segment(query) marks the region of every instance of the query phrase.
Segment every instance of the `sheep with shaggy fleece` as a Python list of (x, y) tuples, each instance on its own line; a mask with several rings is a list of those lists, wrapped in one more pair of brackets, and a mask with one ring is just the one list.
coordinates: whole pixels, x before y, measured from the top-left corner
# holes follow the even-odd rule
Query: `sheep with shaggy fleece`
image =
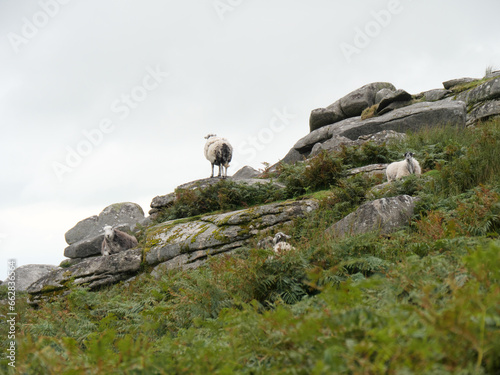
[(274, 243), (273, 249), (275, 253), (280, 254), (284, 254), (282, 253), (295, 249), (292, 245), (287, 242), (292, 237), (281, 232), (278, 232), (275, 236), (273, 240), (273, 245)]
[(410, 174), (421, 175), (421, 168), (417, 160), (413, 156), (414, 154), (410, 152), (406, 152), (404, 156), (405, 156), (405, 160), (397, 162), (394, 162), (389, 165), (386, 170), (386, 174), (388, 182), (394, 181)]
[(128, 234), (117, 229), (115, 229), (108, 225), (103, 228), (104, 230), (104, 238), (101, 247), (101, 255), (106, 256), (118, 253), (122, 251), (130, 249), (138, 245), (138, 241), (135, 237)]
[(204, 148), (204, 152), (206, 159), (210, 161), (212, 168), (211, 178), (215, 177), (214, 176), (214, 165), (219, 166), (219, 170), (218, 177), (221, 177), (221, 171), (222, 173), (222, 178), (227, 178), (227, 169), (232, 158), (233, 149), (230, 143), (224, 138), (218, 137), (214, 134), (210, 134), (205, 137), (207, 141)]

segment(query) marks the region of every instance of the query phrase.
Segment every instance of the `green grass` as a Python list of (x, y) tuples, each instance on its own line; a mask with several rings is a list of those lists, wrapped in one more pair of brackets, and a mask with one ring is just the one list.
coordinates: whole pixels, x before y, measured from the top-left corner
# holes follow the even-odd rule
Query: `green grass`
[[(116, 285), (94, 292), (75, 287), (68, 296), (32, 310), (22, 298), (16, 302), (20, 316), (16, 372), (8, 370), (3, 352), (0, 363), (6, 373), (41, 374), (342, 374), (500, 374), (500, 198), (498, 153), (500, 124), (499, 120), (486, 123), (475, 129), (428, 129), (408, 136), (406, 140), (380, 146), (371, 146), (335, 155), (322, 155), (309, 164), (299, 164), (282, 170), (282, 178), (291, 196), (313, 196), (320, 200), (320, 208), (308, 217), (296, 220), (287, 230), (295, 250), (281, 256), (249, 245), (233, 254), (209, 259), (208, 265), (195, 270), (165, 272), (158, 280), (144, 273), (131, 283)], [(421, 197), (409, 226), (389, 235), (373, 233), (339, 239), (325, 235), (325, 229), (366, 201), (365, 192), (378, 181), (360, 176), (346, 177), (345, 168), (386, 158), (390, 162), (407, 150), (414, 151), (426, 174), (420, 178), (413, 176), (393, 184), (383, 196), (410, 194)], [(2, 347), (6, 344), (6, 324), (0, 327)]]

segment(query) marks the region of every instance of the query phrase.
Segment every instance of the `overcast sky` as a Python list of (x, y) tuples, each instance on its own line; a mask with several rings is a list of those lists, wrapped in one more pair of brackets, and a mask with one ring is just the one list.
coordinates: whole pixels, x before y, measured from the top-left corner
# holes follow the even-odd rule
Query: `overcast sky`
[(101, 212), (107, 205), (127, 201), (139, 203), (147, 214), (152, 197), (169, 193), (182, 183), (210, 176), (210, 163), (203, 157), (204, 136), (211, 132), (229, 139), (236, 151), (228, 174), (247, 164), (260, 169), (263, 161), (273, 164), (283, 157), (298, 139), (307, 134), (310, 110), (328, 105), (353, 90), (369, 82), (386, 81), (413, 94), (440, 87), (445, 80), (467, 76), (482, 77), (488, 65), (500, 69), (499, 0), (418, 0), (363, 1), (307, 0), (84, 0), (0, 0), (0, 161), (1, 173), (0, 228), (0, 280), (7, 276), (7, 259), (14, 258), (21, 264), (59, 264), (64, 258), (64, 233), (81, 220)]

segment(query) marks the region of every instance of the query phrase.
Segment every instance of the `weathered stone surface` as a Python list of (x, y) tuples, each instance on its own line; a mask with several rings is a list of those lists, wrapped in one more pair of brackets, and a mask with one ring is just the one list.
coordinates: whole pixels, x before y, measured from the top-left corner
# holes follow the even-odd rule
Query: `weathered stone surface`
[(171, 221), (160, 224), (149, 229), (147, 236), (145, 254), (145, 261), (150, 265), (154, 265), (175, 259), (174, 264), (187, 264), (200, 261), (210, 255), (231, 251), (244, 245), (253, 235), (276, 226), (288, 223), (295, 218), (304, 216), (318, 207), (317, 200), (305, 200), (281, 202), (227, 213), (205, 216), (197, 220), (187, 222)]
[(83, 220), (78, 223), (65, 234), (66, 242), (71, 245), (83, 240), (91, 238), (103, 233), (102, 229), (106, 224), (114, 227), (121, 224), (127, 224), (130, 228), (138, 222), (144, 219), (144, 213), (142, 209), (138, 204), (129, 202), (119, 203), (108, 206), (98, 215), (93, 216)]
[(350, 214), (329, 228), (327, 232), (337, 237), (343, 237), (349, 235), (354, 235), (376, 231), (383, 234), (391, 233), (407, 225), (414, 212), (416, 198), (406, 195), (390, 198), (384, 198), (365, 203), (354, 212)]
[(232, 178), (233, 180), (244, 179), (250, 179), (257, 178), (262, 173), (250, 166), (244, 166), (233, 175)]
[(450, 90), (442, 89), (436, 89), (432, 90), (426, 91), (420, 94), (425, 98), (425, 101), (432, 102), (441, 100), (452, 93)]
[(391, 94), (395, 91), (387, 88), (383, 88), (376, 93), (375, 98), (375, 103), (373, 104), (378, 104), (386, 97), (390, 95), (393, 95)]
[(500, 76), (500, 70), (495, 70), (497, 71), (492, 71), (488, 72), (485, 76), (485, 78), (489, 78), (498, 77)]
[(340, 105), (344, 114), (348, 118), (361, 115), (363, 110), (375, 104), (375, 98), (378, 91), (385, 88), (392, 90), (396, 90), (392, 84), (385, 82), (374, 82), (366, 85), (352, 92), (340, 99)]
[(30, 294), (29, 302), (35, 304), (41, 301), (43, 298), (58, 294), (67, 289), (69, 285), (85, 285), (92, 289), (100, 286), (109, 285), (128, 278), (134, 275), (140, 270), (142, 255), (142, 249), (131, 249), (120, 253), (104, 257), (96, 257), (90, 258), (70, 267), (53, 271), (39, 279), (29, 286), (27, 290)]
[(314, 109), (311, 113), (309, 123), (310, 127), (310, 131), (318, 129), (326, 125), (329, 125), (335, 123), (344, 119), (347, 117), (343, 112), (340, 105), (340, 101), (338, 101), (325, 108), (320, 108)]
[[(104, 236), (102, 229), (101, 230), (102, 233), (97, 235), (93, 237), (88, 237), (65, 248), (64, 252), (64, 256), (68, 258), (85, 258), (94, 256), (101, 255), (101, 247)], [(122, 231), (126, 231), (130, 230), (130, 224), (122, 224), (120, 225), (116, 225), (113, 227)]]
[[(47, 265), (32, 264), (21, 266), (15, 269), (15, 275), (16, 291), (20, 292), (24, 291), (33, 283), (54, 270), (58, 269), (58, 267), (53, 265)], [(3, 282), (9, 281), (8, 279)]]
[(378, 111), (377, 110), (377, 115), (380, 116), (389, 112), (393, 111), (393, 110), (406, 107), (412, 104), (412, 103), (411, 99), (410, 101), (398, 102), (393, 102), (389, 104), (384, 108)]
[(397, 102), (409, 102), (412, 98), (411, 94), (410, 94), (404, 90), (400, 89), (394, 91), (383, 98), (378, 105), (377, 111), (380, 113), (383, 109), (387, 107), (391, 104)]
[(498, 77), (485, 82), (482, 84), (470, 90), (459, 93), (456, 97), (456, 100), (465, 102), (469, 105), (474, 104), (478, 102), (496, 99), (500, 97), (500, 77)]
[(168, 194), (154, 197), (150, 205), (151, 208), (169, 207), (174, 203), (176, 198), (176, 194), (174, 193), (170, 193)]
[(331, 152), (337, 152), (341, 150), (343, 146), (352, 146), (356, 144), (356, 141), (353, 141), (345, 137), (339, 136), (335, 136), (323, 142), (319, 142), (314, 145), (308, 157), (313, 157), (324, 151)]
[(384, 115), (364, 120), (352, 121), (345, 120), (336, 124), (331, 133), (335, 135), (343, 136), (353, 140), (357, 139), (360, 136), (376, 133), (385, 130), (392, 130), (399, 132), (415, 131), (423, 127), (442, 126), (446, 124), (465, 127), (466, 112), (465, 103), (456, 101), (439, 101), (437, 102), (426, 102), (418, 103), (402, 108), (394, 110)]
[[(292, 164), (296, 163), (297, 162), (305, 160), (305, 156), (294, 148), (293, 146), (289, 151), (280, 161), (281, 163)], [(277, 163), (271, 167), (271, 170), (276, 170), (279, 163)]]
[(383, 89), (396, 90), (392, 84), (385, 82), (374, 82), (366, 85), (352, 92), (325, 108), (319, 108), (312, 111), (310, 118), (310, 131), (316, 130), (327, 125), (330, 125), (351, 117), (360, 116), (363, 110), (375, 104), (376, 96), (379, 91)]
[(443, 87), (448, 90), (458, 85), (460, 85), (470, 83), (478, 80), (480, 79), (465, 77), (467, 78), (462, 78), (454, 79), (443, 82)]
[[(361, 136), (356, 140), (352, 140), (346, 137), (336, 135), (325, 141), (314, 144), (309, 157), (313, 157), (323, 151), (333, 152), (340, 151), (343, 146), (359, 146), (367, 142), (373, 142), (378, 145), (388, 142), (393, 139), (402, 139), (405, 137), (405, 133), (400, 133), (390, 130), (385, 130), (380, 132)], [(310, 137), (309, 141), (314, 141), (314, 139)]]
[(486, 120), (491, 117), (500, 115), (500, 100), (492, 100), (490, 101), (482, 102), (475, 106), (467, 115), (467, 126), (475, 125), (477, 122)]
[(385, 176), (386, 169), (389, 164), (371, 164), (373, 165), (369, 165), (357, 168), (354, 168), (347, 171), (348, 175), (367, 174), (365, 175), (372, 176)]

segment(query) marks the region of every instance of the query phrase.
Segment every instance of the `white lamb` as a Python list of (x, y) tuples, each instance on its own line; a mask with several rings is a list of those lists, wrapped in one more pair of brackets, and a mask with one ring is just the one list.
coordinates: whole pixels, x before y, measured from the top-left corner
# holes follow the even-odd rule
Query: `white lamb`
[(204, 148), (204, 152), (206, 159), (210, 161), (212, 168), (212, 172), (210, 177), (213, 178), (214, 174), (214, 165), (219, 166), (219, 170), (218, 177), (221, 177), (221, 171), (222, 173), (222, 178), (227, 178), (227, 169), (232, 158), (233, 149), (229, 142), (224, 138), (218, 137), (214, 134), (210, 134), (205, 137), (207, 141)]
[(421, 175), (421, 168), (417, 160), (413, 158), (414, 154), (410, 152), (406, 152), (404, 156), (405, 156), (405, 160), (397, 162), (394, 162), (389, 165), (386, 170), (386, 174), (388, 182), (394, 181), (410, 174)]
[(118, 253), (122, 251), (130, 249), (138, 245), (138, 242), (136, 238), (128, 234), (117, 229), (115, 229), (108, 225), (107, 224), (104, 228), (104, 238), (101, 247), (101, 255), (106, 256)]

